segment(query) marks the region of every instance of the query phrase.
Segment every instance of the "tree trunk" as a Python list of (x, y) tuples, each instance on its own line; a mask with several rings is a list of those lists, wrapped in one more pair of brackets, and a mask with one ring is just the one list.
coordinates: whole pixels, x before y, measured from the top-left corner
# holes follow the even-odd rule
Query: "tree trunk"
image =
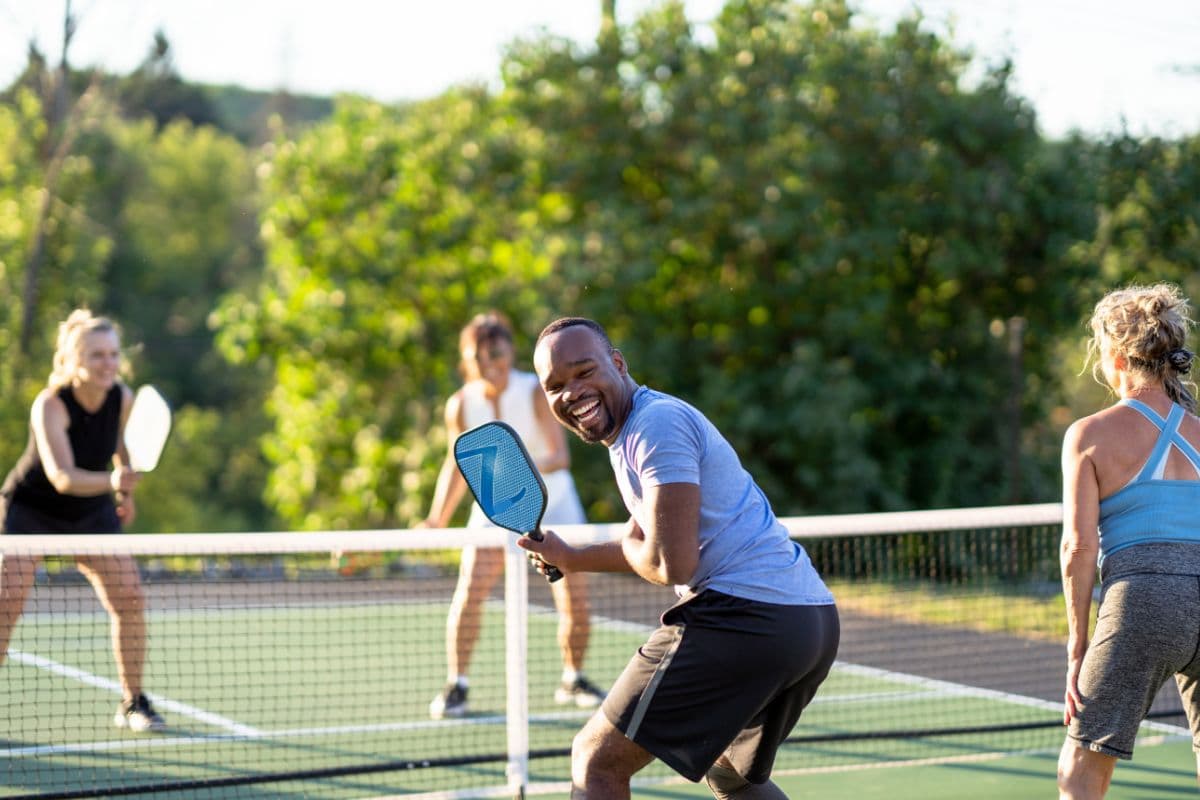
[(601, 53), (610, 57), (614, 64), (619, 60), (619, 52), (620, 44), (617, 31), (616, 20), (616, 0), (601, 0), (601, 17), (600, 28), (597, 40), (598, 48)]
[(20, 356), (29, 354), (37, 312), (40, 279), (50, 214), (58, 176), (74, 137), (73, 127), (70, 123), (71, 110), (69, 106), (69, 47), (76, 30), (76, 20), (71, 11), (71, 1), (67, 0), (64, 11), (62, 53), (52, 95), (46, 99), (48, 130), (47, 141), (52, 142), (57, 131), (58, 145), (47, 149), (48, 154), (39, 208), (30, 249), (25, 264), (25, 277), (22, 295), (22, 318), (18, 341)]

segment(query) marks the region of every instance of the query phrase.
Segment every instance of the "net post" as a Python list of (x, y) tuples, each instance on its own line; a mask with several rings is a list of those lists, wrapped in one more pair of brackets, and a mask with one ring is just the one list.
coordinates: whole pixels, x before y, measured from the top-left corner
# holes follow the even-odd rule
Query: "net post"
[(529, 748), (529, 728), (527, 666), (528, 624), (528, 572), (524, 552), (517, 546), (515, 537), (508, 536), (505, 547), (506, 709), (507, 750), (508, 754), (507, 774), (511, 797), (524, 799), (528, 782)]

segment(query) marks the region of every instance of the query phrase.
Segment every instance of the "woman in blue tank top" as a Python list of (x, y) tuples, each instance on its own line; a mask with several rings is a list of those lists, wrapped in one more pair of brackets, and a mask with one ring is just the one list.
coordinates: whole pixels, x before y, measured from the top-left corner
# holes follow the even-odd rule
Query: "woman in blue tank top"
[[(119, 334), (113, 321), (79, 308), (60, 325), (52, 375), (32, 405), (28, 447), (0, 489), (0, 518), (4, 535), (43, 534), (115, 533), (134, 518), (133, 492), (139, 477), (130, 467), (122, 436), (132, 403), (132, 392), (119, 378), (122, 362)], [(142, 674), (147, 649), (143, 594), (136, 561), (130, 555), (95, 555), (77, 557), (78, 567), (96, 591), (112, 620), (112, 641), (123, 698), (113, 719), (116, 726), (138, 731), (162, 730), (166, 725), (142, 692)], [(6, 654), (8, 642), (34, 580), (37, 557), (0, 554), (0, 662)]]
[[(1064, 526), (1060, 559), (1068, 622), (1068, 660), (1064, 716), (1069, 731), (1058, 762), (1058, 780), (1061, 798), (1100, 798), (1107, 791), (1117, 759), (1131, 759), (1137, 732), (1162, 684), (1175, 676), (1198, 753), (1200, 749), (1200, 520), (1200, 427), (1194, 396), (1184, 381), (1194, 356), (1184, 345), (1192, 325), (1187, 302), (1176, 286), (1161, 284), (1113, 291), (1100, 300), (1092, 314), (1089, 354), (1096, 376), (1118, 396), (1116, 404), (1073, 423), (1064, 436), (1062, 456)], [(1089, 613), (1099, 563), (1102, 593), (1096, 629), (1089, 644)]]

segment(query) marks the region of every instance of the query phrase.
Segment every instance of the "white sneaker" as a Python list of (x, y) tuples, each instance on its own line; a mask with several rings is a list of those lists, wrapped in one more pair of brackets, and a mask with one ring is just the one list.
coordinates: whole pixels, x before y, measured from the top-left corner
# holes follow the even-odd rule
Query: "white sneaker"
[(144, 694), (139, 693), (136, 697), (129, 701), (122, 701), (114, 717), (114, 725), (119, 728), (127, 728), (134, 732), (153, 732), (165, 730), (167, 726), (164, 719), (155, 711)]
[(455, 718), (460, 718), (466, 715), (468, 710), (467, 699), (467, 688), (455, 683), (450, 683), (430, 702), (429, 711), (431, 719), (438, 720), (448, 717)]
[(582, 676), (578, 676), (572, 683), (561, 683), (555, 692), (555, 702), (560, 705), (573, 704), (580, 708), (594, 708), (600, 705), (606, 697), (605, 693)]

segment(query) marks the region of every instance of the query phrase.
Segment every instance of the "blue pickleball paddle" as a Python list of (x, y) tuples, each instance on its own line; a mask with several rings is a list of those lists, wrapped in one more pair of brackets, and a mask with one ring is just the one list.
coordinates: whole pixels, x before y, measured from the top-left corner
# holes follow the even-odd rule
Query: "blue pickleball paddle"
[[(540, 523), (547, 504), (547, 489), (522, 441), (514, 429), (505, 423), (494, 421), (472, 428), (459, 436), (454, 443), (454, 454), (457, 465), (476, 501), (489, 519), (496, 525), (539, 541), (543, 539)], [(562, 578), (562, 572), (549, 565), (545, 576), (552, 582)]]

